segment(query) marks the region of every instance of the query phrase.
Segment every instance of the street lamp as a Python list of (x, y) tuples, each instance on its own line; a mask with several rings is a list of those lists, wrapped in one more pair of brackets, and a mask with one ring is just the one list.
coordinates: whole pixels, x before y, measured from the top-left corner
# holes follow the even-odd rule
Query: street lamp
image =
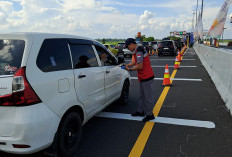
[(194, 32), (194, 16), (195, 12), (193, 12), (193, 16), (192, 25), (192, 32)]
[(222, 37), (222, 41), (223, 43), (223, 38), (224, 30), (228, 28), (223, 28)]

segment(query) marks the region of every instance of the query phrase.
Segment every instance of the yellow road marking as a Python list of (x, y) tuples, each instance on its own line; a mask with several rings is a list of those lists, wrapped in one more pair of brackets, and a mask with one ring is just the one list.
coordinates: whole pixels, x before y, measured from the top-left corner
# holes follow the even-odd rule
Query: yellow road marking
[(145, 126), (144, 127), (139, 136), (139, 137), (136, 142), (131, 152), (130, 151), (129, 157), (140, 157), (142, 153), (148, 139), (150, 135), (152, 129), (154, 125), (154, 122), (146, 122)]
[[(146, 122), (146, 123), (137, 140), (129, 155), (129, 157), (140, 157), (143, 151), (149, 137), (153, 127), (155, 123), (153, 122)], [(155, 105), (154, 110), (153, 108), (153, 113), (155, 117), (158, 116), (159, 113), (165, 99), (170, 88), (169, 86), (166, 86), (160, 96), (158, 100)], [(172, 74), (171, 77), (172, 78), (174, 78), (176, 74), (177, 70), (175, 69)], [(171, 78), (170, 82), (172, 83), (173, 80)]]
[[(153, 110), (153, 114), (156, 118), (157, 117), (159, 113), (165, 99), (170, 88), (170, 86), (166, 86), (160, 96), (157, 102), (156, 102), (155, 106)], [(177, 70), (175, 69), (172, 74), (171, 77), (172, 78), (174, 78), (176, 74)], [(170, 79), (171, 84), (173, 80), (174, 79)]]

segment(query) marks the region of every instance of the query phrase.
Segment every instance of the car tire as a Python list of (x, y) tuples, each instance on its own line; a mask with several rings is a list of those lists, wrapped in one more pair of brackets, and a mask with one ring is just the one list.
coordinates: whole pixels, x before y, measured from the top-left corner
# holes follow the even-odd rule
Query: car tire
[(159, 58), (161, 55), (161, 53), (158, 53)]
[(58, 132), (57, 146), (58, 154), (59, 157), (66, 157), (71, 156), (76, 152), (78, 147), (81, 140), (82, 132), (82, 122), (80, 117), (78, 113), (74, 112), (70, 112), (62, 121), (59, 127)]
[(125, 105), (128, 104), (129, 100), (129, 82), (127, 81), (125, 81), (122, 89), (120, 99), (119, 97), (119, 102), (121, 105)]

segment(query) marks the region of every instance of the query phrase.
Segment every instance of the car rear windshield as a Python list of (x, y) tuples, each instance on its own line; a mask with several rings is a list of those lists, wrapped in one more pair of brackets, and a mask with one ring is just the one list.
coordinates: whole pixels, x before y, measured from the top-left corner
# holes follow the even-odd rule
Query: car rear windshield
[(125, 43), (118, 43), (118, 46), (120, 46), (124, 47)]
[(162, 47), (166, 46), (169, 47), (173, 47), (173, 43), (170, 41), (164, 41), (166, 42), (161, 42), (160, 41), (159, 46), (164, 46)]
[(22, 58), (25, 46), (25, 41), (21, 40), (6, 40), (0, 39), (0, 75), (11, 75), (15, 73), (15, 71), (19, 69), (21, 65)]
[(143, 42), (142, 45), (144, 46), (148, 46), (150, 44), (147, 42)]

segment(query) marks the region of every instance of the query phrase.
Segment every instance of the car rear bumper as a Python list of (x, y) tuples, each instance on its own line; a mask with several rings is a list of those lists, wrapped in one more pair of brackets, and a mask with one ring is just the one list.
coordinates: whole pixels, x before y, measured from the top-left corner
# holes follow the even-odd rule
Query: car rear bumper
[(170, 50), (170, 49), (165, 50), (161, 49), (163, 50), (158, 49), (158, 53), (167, 54), (172, 54), (176, 52), (174, 50)]
[(130, 50), (126, 49), (123, 49), (124, 53), (124, 54), (131, 55), (133, 54)]
[[(47, 147), (52, 143), (60, 121), (60, 118), (56, 115), (44, 104), (40, 102), (40, 104), (22, 107), (0, 107), (0, 150), (3, 151), (16, 154), (28, 154), (36, 152), (41, 150)], [(26, 145), (31, 146), (28, 148), (17, 148), (13, 147), (14, 144), (19, 145)]]

